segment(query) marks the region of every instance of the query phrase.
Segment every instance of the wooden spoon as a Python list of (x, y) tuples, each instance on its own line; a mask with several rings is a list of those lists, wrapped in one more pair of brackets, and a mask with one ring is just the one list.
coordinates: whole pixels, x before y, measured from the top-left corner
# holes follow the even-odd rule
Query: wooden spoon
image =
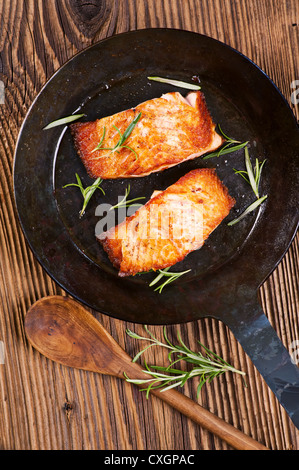
[[(67, 297), (61, 296), (50, 296), (38, 300), (28, 311), (25, 318), (25, 330), (29, 341), (40, 353), (52, 360), (67, 366), (113, 376), (124, 379), (124, 372), (131, 378), (137, 379), (148, 378), (139, 364), (132, 362), (132, 358), (122, 349), (91, 313), (78, 303)], [(235, 449), (244, 450), (270, 450), (197, 404), (192, 400), (176, 390), (171, 389), (162, 394), (159, 390), (152, 390), (151, 393), (167, 403), (201, 426), (218, 436)]]

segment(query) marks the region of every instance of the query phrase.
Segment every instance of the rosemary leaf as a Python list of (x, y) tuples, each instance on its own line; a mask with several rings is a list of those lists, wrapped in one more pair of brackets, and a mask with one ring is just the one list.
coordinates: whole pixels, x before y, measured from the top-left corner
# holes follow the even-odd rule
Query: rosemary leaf
[(259, 187), (261, 176), (262, 170), (265, 163), (266, 163), (266, 158), (260, 165), (257, 159), (256, 161), (256, 165), (255, 169), (256, 177), (256, 185), (258, 189)]
[(257, 158), (256, 159), (256, 163), (254, 168), (253, 170), (252, 164), (250, 159), (248, 147), (246, 147), (244, 152), (245, 154), (245, 164), (246, 170), (238, 170), (234, 169), (235, 174), (238, 174), (244, 178), (250, 185), (253, 191), (257, 198), (258, 200), (259, 198), (259, 186), (261, 178), (262, 170), (266, 161), (267, 160), (265, 160), (260, 164)]
[(182, 88), (193, 90), (199, 90), (202, 88), (198, 85), (192, 84), (177, 80), (159, 77), (155, 76), (148, 77), (149, 81), (150, 80), (159, 82), (164, 83)]
[(138, 113), (138, 114), (130, 124), (122, 135), (120, 143), (120, 145), (124, 145), (123, 144), (128, 138), (131, 134), (134, 128), (138, 122), (141, 117), (141, 112)]
[(74, 114), (76, 115), (71, 115), (57, 120), (53, 121), (43, 128), (43, 130), (47, 130), (61, 125), (66, 125), (86, 115), (84, 114)]
[(247, 177), (246, 178), (247, 172), (242, 170), (237, 170), (233, 169), (236, 175), (237, 174), (238, 174), (244, 178), (246, 182), (247, 181), (249, 185), (250, 183), (250, 182), (248, 178)]
[(62, 187), (64, 188), (72, 186), (77, 187), (79, 188), (83, 197), (83, 205), (81, 210), (79, 214), (81, 218), (84, 215), (86, 208), (92, 196), (96, 190), (96, 189), (100, 189), (105, 196), (105, 193), (104, 191), (100, 186), (102, 182), (102, 178), (97, 178), (92, 185), (85, 188), (83, 186), (80, 178), (78, 174), (76, 173), (77, 184), (75, 183), (71, 183), (64, 186)]
[(243, 148), (248, 144), (248, 141), (245, 142), (237, 144), (233, 144), (231, 143), (226, 145), (219, 150), (208, 154), (203, 157), (203, 160), (205, 160), (216, 157), (220, 157), (220, 156), (234, 152)]
[(248, 206), (240, 216), (235, 219), (231, 221), (226, 225), (231, 226), (232, 226), (239, 222), (241, 220), (247, 215), (251, 212), (255, 210), (260, 204), (262, 204), (267, 197), (267, 195), (264, 196), (258, 199)]
[(166, 275), (166, 272), (171, 268), (167, 267), (169, 268), (165, 268), (164, 270), (160, 270), (159, 274), (155, 278), (149, 285), (151, 287), (155, 285), (161, 278)]
[(148, 285), (151, 287), (158, 283), (163, 276), (167, 277), (169, 279), (167, 279), (159, 286), (154, 289), (155, 291), (159, 291), (159, 293), (161, 293), (164, 287), (170, 283), (174, 281), (183, 275), (191, 271), (191, 269), (181, 272), (171, 272), (167, 271), (171, 268), (167, 267), (169, 268), (161, 269), (160, 268), (159, 273), (158, 276)]
[[(105, 137), (106, 132), (106, 128), (104, 125), (103, 132), (101, 139), (99, 143), (96, 148), (92, 150), (91, 153), (92, 153), (101, 148), (101, 146)], [(107, 150), (106, 148), (105, 150)]]
[(246, 145), (245, 150), (245, 164), (249, 181), (253, 191), (255, 194), (257, 198), (259, 198), (258, 189), (256, 181), (257, 181), (255, 177), (251, 162), (249, 155), (248, 147)]
[[(149, 341), (150, 345), (145, 348), (136, 355), (133, 361), (135, 361), (146, 351), (152, 346), (158, 346), (163, 347), (169, 350), (168, 359), (172, 354), (177, 355), (177, 359), (173, 361), (167, 366), (162, 366), (152, 365), (150, 368), (144, 360), (145, 371), (143, 372), (151, 377), (148, 379), (138, 379), (130, 378), (125, 374), (126, 381), (139, 385), (144, 385), (147, 387), (140, 389), (146, 392), (146, 397), (148, 398), (150, 391), (154, 389), (160, 389), (161, 392), (165, 392), (175, 387), (183, 387), (188, 380), (195, 377), (199, 377), (199, 383), (197, 387), (197, 399), (204, 384), (211, 381), (215, 378), (226, 372), (232, 372), (244, 376), (245, 373), (236, 369), (215, 353), (210, 350), (198, 341), (199, 345), (204, 349), (205, 355), (201, 352), (193, 352), (185, 345), (178, 332), (179, 345), (173, 345), (168, 338), (166, 334), (166, 328), (162, 329), (165, 342), (158, 341), (145, 325), (144, 327), (150, 337), (143, 337), (127, 329), (126, 333), (134, 339)], [(190, 371), (174, 368), (173, 365), (179, 361), (184, 361), (195, 366)]]
[(145, 197), (139, 197), (129, 200), (127, 200), (127, 198), (130, 192), (130, 185), (128, 185), (128, 187), (126, 190), (125, 195), (121, 201), (115, 205), (110, 208), (109, 210), (113, 210), (117, 208), (118, 209), (135, 205), (140, 206), (140, 204), (135, 204), (136, 201), (143, 199), (145, 199)]
[(238, 170), (234, 169), (235, 174), (237, 174), (244, 178), (251, 187), (256, 197), (255, 201), (247, 207), (241, 215), (228, 223), (229, 226), (233, 226), (240, 221), (247, 215), (251, 212), (255, 210), (260, 204), (262, 204), (267, 197), (267, 195), (260, 197), (259, 194), (259, 185), (260, 183), (262, 170), (266, 160), (265, 160), (260, 164), (257, 158), (254, 169), (253, 169), (249, 154), (248, 147), (245, 147), (245, 164), (246, 170)]
[(125, 142), (131, 134), (136, 125), (141, 117), (141, 111), (133, 120), (126, 129), (124, 133), (121, 133), (120, 129), (117, 126), (113, 125), (113, 126), (116, 130), (120, 136), (118, 141), (114, 147), (110, 148), (102, 147), (102, 144), (105, 137), (106, 129), (104, 126), (102, 137), (98, 145), (91, 151), (94, 152), (98, 150), (110, 150), (110, 153), (117, 152), (122, 148), (126, 148), (128, 149), (135, 154), (136, 158), (138, 158), (138, 156), (135, 150), (130, 147), (126, 145), (124, 145)]
[(223, 131), (220, 125), (221, 124), (218, 124), (218, 128), (221, 135), (226, 139), (226, 143), (218, 150), (208, 154), (202, 158), (205, 160), (215, 157), (219, 157), (226, 154), (233, 152), (234, 152), (243, 148), (248, 144), (248, 141), (244, 142), (243, 143), (232, 138), (226, 135)]

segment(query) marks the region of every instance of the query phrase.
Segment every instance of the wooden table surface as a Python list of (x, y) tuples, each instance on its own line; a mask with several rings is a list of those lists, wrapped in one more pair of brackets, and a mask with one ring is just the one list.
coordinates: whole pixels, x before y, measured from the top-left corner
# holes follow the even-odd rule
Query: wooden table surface
[[(13, 155), (20, 127), (33, 100), (48, 78), (75, 53), (104, 38), (130, 30), (159, 27), (168, 27), (198, 32), (220, 40), (245, 54), (266, 72), (285, 96), (298, 119), (299, 107), (291, 98), (292, 84), (299, 76), (299, 2), (294, 0), (95, 0), (88, 2), (76, 0), (0, 0), (1, 33), (0, 38), (0, 77), (5, 87), (5, 103), (0, 105), (0, 197), (0, 340), (5, 352), (0, 365), (0, 449), (9, 450), (230, 450), (229, 446), (155, 397), (146, 398), (145, 394), (126, 382), (110, 377), (68, 368), (46, 359), (28, 344), (24, 331), (24, 318), (27, 310), (36, 300), (48, 295), (64, 293), (48, 276), (34, 258), (26, 243), (17, 219), (13, 189)], [(198, 340), (246, 373), (247, 389), (240, 377), (228, 374), (217, 378), (202, 389), (199, 404), (273, 450), (299, 450), (299, 433), (229, 330), (215, 320), (207, 319), (178, 326), (167, 327), (170, 338), (175, 338), (177, 328), (193, 347)], [(292, 341), (299, 339), (298, 282), (298, 235), (280, 264), (260, 289), (261, 300), (265, 312), (285, 346), (289, 348)], [(131, 356), (140, 350), (140, 343), (128, 337), (125, 331), (127, 327), (143, 335), (142, 326), (130, 324), (93, 312), (96, 317)], [(158, 348), (147, 355), (148, 362), (165, 363), (165, 356)], [(197, 382), (195, 378), (184, 386), (183, 392), (195, 400)], [(151, 330), (162, 339), (162, 327), (156, 326)]]

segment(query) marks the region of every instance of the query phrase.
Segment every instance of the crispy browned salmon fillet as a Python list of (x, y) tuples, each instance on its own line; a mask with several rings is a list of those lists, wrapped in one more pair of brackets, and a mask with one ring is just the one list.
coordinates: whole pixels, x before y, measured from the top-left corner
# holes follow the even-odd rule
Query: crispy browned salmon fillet
[(119, 270), (119, 276), (135, 275), (137, 273), (166, 268), (180, 262), (191, 252), (200, 248), (213, 231), (229, 213), (230, 209), (234, 206), (235, 201), (229, 194), (227, 189), (219, 179), (214, 169), (197, 169), (191, 171), (165, 190), (154, 192), (150, 200), (131, 216), (126, 218), (123, 222), (100, 235), (99, 240), (114, 266)]
[[(216, 133), (214, 124), (207, 107), (204, 96), (201, 92), (191, 92), (184, 98), (179, 92), (171, 92), (154, 99), (146, 101), (133, 108), (92, 122), (80, 123), (73, 123), (70, 127), (73, 136), (75, 147), (89, 175), (94, 178), (110, 179), (132, 177), (142, 177), (151, 173), (161, 171), (185, 161), (199, 156), (216, 149), (223, 143), (223, 138)], [(140, 112), (141, 116), (130, 135), (124, 143), (125, 147), (118, 148), (117, 151), (105, 150), (114, 148), (120, 138), (120, 133), (123, 134)], [(101, 141), (101, 149), (95, 149)]]

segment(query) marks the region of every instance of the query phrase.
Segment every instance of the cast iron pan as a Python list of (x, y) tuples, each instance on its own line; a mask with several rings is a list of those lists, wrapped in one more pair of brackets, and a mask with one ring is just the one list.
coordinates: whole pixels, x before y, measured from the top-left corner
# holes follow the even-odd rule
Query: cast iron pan
[[(165, 29), (150, 29), (126, 33), (104, 40), (81, 52), (64, 65), (44, 87), (34, 102), (22, 126), (15, 153), (14, 179), (16, 203), (23, 231), (34, 254), (49, 275), (68, 293), (91, 308), (121, 320), (146, 324), (171, 324), (192, 321), (211, 316), (225, 323), (231, 330), (288, 413), (295, 425), (299, 428), (299, 372), (263, 312), (258, 300), (258, 288), (278, 264), (293, 239), (298, 223), (298, 169), (299, 135), (297, 124), (287, 103), (270, 79), (250, 60), (231, 48), (213, 39), (190, 32)], [(129, 108), (143, 101), (173, 90), (185, 92), (160, 83), (151, 82), (146, 78), (153, 75), (188, 81), (198, 76), (212, 116), (226, 134), (240, 141), (249, 141), (251, 159), (268, 159), (263, 172), (260, 195), (268, 195), (265, 203), (232, 228), (226, 224), (255, 199), (251, 188), (232, 168), (244, 169), (244, 150), (208, 160), (199, 158), (162, 172), (144, 178), (103, 181), (102, 186), (106, 193), (96, 192), (83, 218), (78, 219), (82, 201), (78, 188), (62, 187), (75, 181), (75, 172), (79, 174), (85, 186), (92, 184), (74, 149), (69, 129), (64, 126), (45, 131), (41, 129), (51, 121), (79, 111), (85, 113), (84, 120), (91, 120)], [(154, 275), (146, 274), (120, 280), (95, 238), (95, 227), (101, 219), (94, 211), (100, 203), (115, 204), (130, 183), (130, 197), (144, 196), (148, 199), (154, 189), (164, 189), (193, 168), (215, 167), (219, 176), (237, 201), (235, 208), (211, 236), (203, 248), (191, 254), (174, 268), (180, 271), (189, 268), (191, 272), (158, 293), (148, 286)]]

